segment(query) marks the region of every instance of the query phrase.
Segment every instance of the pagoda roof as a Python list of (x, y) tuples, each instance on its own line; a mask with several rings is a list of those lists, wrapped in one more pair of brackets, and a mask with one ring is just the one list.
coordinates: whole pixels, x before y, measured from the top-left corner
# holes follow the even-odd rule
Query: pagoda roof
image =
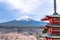
[(60, 27), (60, 25), (58, 24), (48, 24), (45, 26), (54, 27)]
[(60, 35), (51, 35), (47, 33), (43, 34), (42, 33), (42, 37), (53, 38), (60, 38)]
[(53, 15), (48, 15), (46, 16), (53, 17), (60, 17), (60, 15), (57, 13), (53, 13)]
[(60, 17), (60, 15), (48, 15), (46, 16), (53, 17)]

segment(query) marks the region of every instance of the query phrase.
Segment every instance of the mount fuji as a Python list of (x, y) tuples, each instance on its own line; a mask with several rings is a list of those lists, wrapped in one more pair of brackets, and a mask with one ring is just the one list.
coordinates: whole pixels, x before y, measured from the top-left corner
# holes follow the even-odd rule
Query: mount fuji
[(27, 16), (22, 16), (22, 17), (15, 20), (10, 21), (8, 22), (0, 23), (0, 26), (9, 27), (23, 27), (21, 26), (28, 27), (30, 26), (33, 27), (31, 26), (36, 27), (44, 26), (48, 23), (45, 22), (42, 22), (31, 19), (31, 17)]

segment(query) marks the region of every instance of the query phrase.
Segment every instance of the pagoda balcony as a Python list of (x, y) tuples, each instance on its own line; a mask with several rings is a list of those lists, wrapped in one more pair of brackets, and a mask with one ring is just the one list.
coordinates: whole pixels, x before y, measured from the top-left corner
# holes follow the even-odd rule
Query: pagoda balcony
[(48, 28), (48, 29), (47, 33), (50, 34), (60, 34), (60, 28)]
[(44, 27), (47, 28), (47, 33), (52, 34), (60, 34), (60, 25), (52, 24), (48, 24)]

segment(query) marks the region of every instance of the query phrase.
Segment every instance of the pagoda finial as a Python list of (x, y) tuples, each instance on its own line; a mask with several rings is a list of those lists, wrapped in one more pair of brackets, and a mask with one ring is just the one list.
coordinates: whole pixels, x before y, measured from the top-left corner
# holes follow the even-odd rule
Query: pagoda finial
[(59, 14), (55, 11), (57, 11), (56, 8), (56, 0), (54, 0), (54, 11), (53, 15), (57, 15)]

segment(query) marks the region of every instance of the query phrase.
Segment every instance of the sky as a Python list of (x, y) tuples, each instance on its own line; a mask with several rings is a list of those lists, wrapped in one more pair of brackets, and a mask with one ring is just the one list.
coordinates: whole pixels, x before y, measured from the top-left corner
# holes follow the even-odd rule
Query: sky
[[(54, 12), (53, 8), (54, 10), (53, 6), (54, 8), (53, 4), (53, 0), (0, 0), (0, 23), (5, 22), (7, 22), (13, 20), (19, 19), (23, 17), (30, 17), (30, 18), (35, 20), (40, 21), (40, 19), (45, 17), (47, 15), (52, 15), (53, 11)], [(57, 12), (60, 13), (60, 0), (57, 0)]]

